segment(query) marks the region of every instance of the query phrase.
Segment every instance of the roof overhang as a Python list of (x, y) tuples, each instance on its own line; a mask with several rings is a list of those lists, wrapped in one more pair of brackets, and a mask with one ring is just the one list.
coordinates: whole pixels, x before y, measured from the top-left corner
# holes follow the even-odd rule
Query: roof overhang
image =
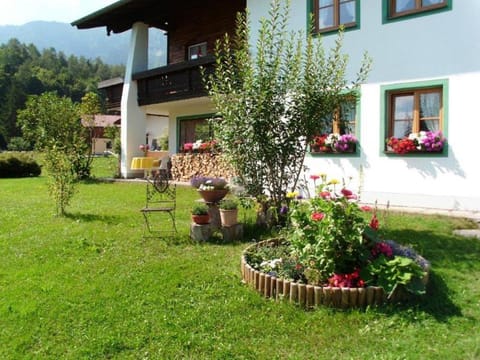
[(167, 31), (171, 21), (175, 22), (175, 17), (180, 16), (182, 8), (184, 10), (184, 4), (180, 5), (176, 2), (171, 0), (121, 0), (79, 19), (70, 24), (80, 29), (87, 29), (106, 26), (108, 36), (111, 32), (120, 33), (131, 29), (134, 23), (138, 22), (142, 22), (152, 27), (156, 27)]

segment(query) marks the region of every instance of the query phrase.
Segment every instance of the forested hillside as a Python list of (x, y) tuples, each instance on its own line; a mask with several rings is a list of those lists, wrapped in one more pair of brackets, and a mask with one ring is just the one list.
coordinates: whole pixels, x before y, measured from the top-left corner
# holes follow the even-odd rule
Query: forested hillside
[(97, 85), (99, 81), (118, 76), (123, 76), (125, 68), (121, 65), (108, 65), (102, 62), (99, 58), (92, 60), (71, 55), (67, 57), (63, 52), (58, 52), (53, 48), (46, 49), (39, 51), (36, 46), (20, 43), (17, 39), (12, 39), (8, 43), (0, 45), (0, 149), (5, 149), (10, 138), (22, 135), (16, 125), (17, 110), (23, 108), (28, 95), (38, 95), (48, 91), (53, 91), (62, 96), (70, 97), (74, 101), (78, 102), (87, 91), (97, 91)]

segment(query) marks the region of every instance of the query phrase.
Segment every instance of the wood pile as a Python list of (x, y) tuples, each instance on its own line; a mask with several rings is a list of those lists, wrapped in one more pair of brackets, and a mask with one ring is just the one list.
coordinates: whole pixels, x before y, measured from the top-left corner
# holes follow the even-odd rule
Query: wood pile
[(173, 180), (183, 182), (189, 182), (191, 178), (196, 176), (217, 177), (224, 178), (228, 180), (235, 176), (232, 166), (225, 160), (221, 154), (201, 153), (196, 153), (192, 154), (176, 154), (171, 157), (172, 167), (171, 171)]

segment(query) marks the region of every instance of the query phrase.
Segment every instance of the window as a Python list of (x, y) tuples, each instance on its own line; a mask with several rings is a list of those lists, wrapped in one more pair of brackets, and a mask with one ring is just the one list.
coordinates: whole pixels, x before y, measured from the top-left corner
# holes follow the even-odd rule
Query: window
[(195, 60), (199, 58), (207, 55), (207, 44), (206, 42), (202, 42), (188, 47), (188, 60)]
[(317, 32), (322, 32), (336, 30), (342, 25), (345, 27), (355, 27), (357, 24), (358, 7), (359, 0), (314, 0), (314, 8), (315, 30)]
[(209, 116), (202, 115), (197, 117), (178, 118), (179, 122), (179, 146), (180, 150), (184, 150), (184, 144), (192, 144), (200, 140), (203, 142), (209, 142), (213, 137), (213, 130), (208, 120)]
[(399, 155), (429, 156), (434, 155), (448, 157), (448, 105), (449, 83), (447, 79), (434, 80), (381, 86), (381, 112), (384, 116), (384, 120), (381, 124), (381, 145), (382, 153), (386, 155), (394, 154)]
[(343, 101), (339, 107), (323, 122), (323, 127), (319, 129), (316, 135), (314, 136), (310, 145), (310, 149), (311, 153), (356, 153), (357, 138), (355, 137), (357, 124), (356, 125), (357, 103), (355, 98)]
[(389, 0), (389, 17), (393, 18), (408, 15), (419, 13), (432, 10), (439, 9), (447, 7), (450, 0)]
[(388, 137), (392, 136), (398, 138), (408, 137), (412, 133), (417, 133), (421, 131), (442, 131), (443, 126), (442, 109), (442, 87), (436, 87), (438, 88), (418, 89), (408, 91), (393, 91), (388, 93), (389, 102)]

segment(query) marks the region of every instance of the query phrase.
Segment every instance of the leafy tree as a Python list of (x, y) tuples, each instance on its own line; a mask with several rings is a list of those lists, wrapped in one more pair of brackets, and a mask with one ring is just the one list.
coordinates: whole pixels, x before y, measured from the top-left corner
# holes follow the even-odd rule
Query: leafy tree
[(85, 140), (85, 130), (80, 121), (80, 107), (67, 97), (60, 97), (54, 93), (49, 92), (38, 96), (31, 96), (27, 101), (25, 109), (19, 111), (17, 119), (27, 141), (35, 141), (36, 149), (44, 153), (47, 172), (50, 179), (50, 191), (56, 202), (58, 215), (65, 215), (65, 209), (74, 193), (76, 174), (79, 159), (86, 153), (88, 145)]
[(269, 19), (262, 19), (254, 56), (250, 51), (250, 39), (248, 14), (238, 14), (236, 31), (232, 39), (227, 35), (215, 44), (216, 68), (214, 73), (205, 78), (207, 90), (219, 112), (218, 120), (213, 120), (215, 133), (225, 154), (229, 158), (250, 194), (259, 198), (266, 194), (270, 196), (275, 208), (279, 209), (289, 189), (295, 187), (301, 173), (308, 143), (318, 128), (324, 126), (344, 96), (355, 96), (355, 88), (365, 79), (371, 62), (365, 57), (356, 80), (350, 85), (345, 78), (347, 56), (341, 53), (342, 35), (341, 31), (335, 45), (328, 53), (324, 50), (320, 39), (314, 39), (312, 33), (292, 32), (287, 31), (289, 15), (289, 1), (282, 5), (280, 0), (273, 0), (269, 13)]

